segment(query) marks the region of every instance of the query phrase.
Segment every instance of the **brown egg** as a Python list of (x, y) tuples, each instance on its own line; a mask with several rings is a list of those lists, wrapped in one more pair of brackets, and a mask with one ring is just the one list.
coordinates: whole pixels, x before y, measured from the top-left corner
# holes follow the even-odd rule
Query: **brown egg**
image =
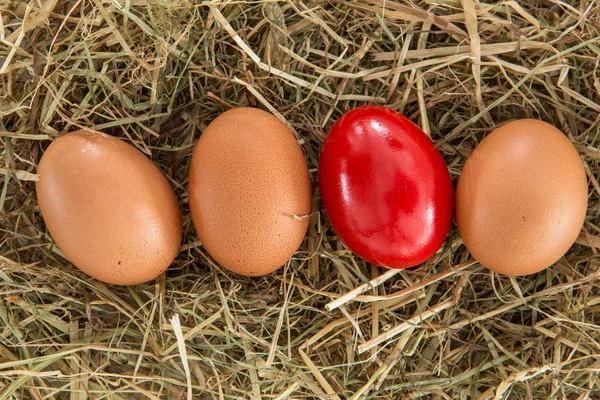
[(573, 244), (581, 230), (587, 210), (587, 184), (585, 171), (578, 153), (567, 137), (552, 125), (536, 120), (518, 120), (499, 127), (486, 137), (467, 160), (459, 180), (456, 195), (456, 217), (458, 228), (466, 246), (475, 259), (492, 271), (511, 276), (520, 276), (535, 273), (555, 263)]
[(194, 225), (204, 247), (218, 263), (235, 273), (250, 276), (260, 276), (273, 272), (289, 260), (297, 250), (305, 235), (308, 225), (308, 218), (297, 218), (309, 215), (311, 208), (311, 185), (306, 161), (302, 151), (295, 138), (288, 128), (274, 116), (264, 111), (252, 108), (238, 108), (223, 113), (212, 122), (202, 134), (193, 153), (189, 178), (189, 204)]
[(40, 178), (36, 185), (37, 195), (42, 215), (49, 231), (57, 246), (72, 263), (90, 276), (112, 284), (131, 285), (145, 282), (155, 278), (169, 266), (178, 252), (182, 234), (181, 212), (174, 193), (164, 175), (149, 159), (132, 146), (117, 138), (96, 132), (78, 131), (63, 135), (52, 143), (45, 152), (39, 164), (38, 171)]

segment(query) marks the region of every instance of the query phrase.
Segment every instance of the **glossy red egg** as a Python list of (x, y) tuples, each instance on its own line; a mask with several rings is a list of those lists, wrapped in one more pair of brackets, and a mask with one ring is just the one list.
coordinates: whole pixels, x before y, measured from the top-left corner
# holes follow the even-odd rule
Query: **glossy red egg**
[(445, 162), (431, 140), (411, 121), (395, 111), (379, 106), (364, 106), (347, 112), (334, 124), (325, 140), (320, 157), (319, 178), (322, 201), (333, 228), (341, 240), (358, 256), (374, 264), (390, 268), (408, 268), (424, 262), (436, 252), (445, 240), (452, 222), (454, 207), (454, 194), (451, 180)]

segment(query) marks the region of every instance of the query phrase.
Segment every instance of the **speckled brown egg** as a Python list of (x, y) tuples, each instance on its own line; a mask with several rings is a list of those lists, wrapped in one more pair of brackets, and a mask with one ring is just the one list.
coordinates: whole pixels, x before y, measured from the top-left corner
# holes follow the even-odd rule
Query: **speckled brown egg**
[(536, 273), (553, 264), (568, 251), (580, 233), (585, 218), (587, 206), (587, 183), (585, 171), (578, 153), (568, 138), (552, 125), (538, 120), (518, 120), (498, 127), (482, 141), (467, 160), (459, 180), (456, 195), (456, 220), (461, 235), (467, 248), (474, 258), (490, 270), (506, 275), (519, 276)]
[(311, 209), (311, 186), (307, 164), (300, 146), (291, 131), (272, 114), (253, 108), (237, 108), (221, 114), (203, 132), (193, 152), (189, 177), (189, 203), (194, 226), (205, 249), (220, 264), (235, 273), (250, 276), (261, 276), (275, 271), (292, 257), (303, 240), (308, 226), (308, 215)]
[(174, 193), (167, 180), (155, 164), (134, 147), (117, 138), (96, 132), (78, 131), (63, 135), (52, 143), (45, 152), (39, 164), (38, 171), (40, 178), (36, 185), (37, 195), (41, 212), (50, 234), (59, 248), (70, 262), (92, 277), (108, 283), (126, 285), (139, 284), (153, 279), (167, 269), (178, 252), (182, 234), (181, 212)]

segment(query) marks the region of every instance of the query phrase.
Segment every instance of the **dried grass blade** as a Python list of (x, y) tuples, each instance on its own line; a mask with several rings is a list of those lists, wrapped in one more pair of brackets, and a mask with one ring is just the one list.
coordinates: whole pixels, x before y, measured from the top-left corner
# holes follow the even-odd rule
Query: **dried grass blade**
[(175, 334), (180, 355), (183, 366), (185, 372), (187, 384), (187, 400), (193, 400), (191, 374), (188, 361), (186, 349), (185, 341), (181, 327), (180, 319), (178, 314), (175, 314), (170, 320), (173, 330)]

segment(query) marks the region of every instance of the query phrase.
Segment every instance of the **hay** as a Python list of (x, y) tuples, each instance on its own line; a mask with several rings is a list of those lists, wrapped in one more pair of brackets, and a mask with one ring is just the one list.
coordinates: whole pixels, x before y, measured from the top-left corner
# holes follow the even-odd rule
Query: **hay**
[[(537, 0), (484, 2), (476, 0), (381, 1), (279, 1), (49, 0), (23, 2), (0, 0), (0, 165), (1, 179), (0, 206), (0, 399), (183, 399), (190, 385), (195, 399), (416, 399), (573, 399), (600, 398), (600, 291), (598, 284), (600, 257), (600, 152), (600, 4), (592, 1)], [(298, 134), (315, 183), (319, 150), (328, 129), (343, 112), (366, 103), (384, 104), (409, 116), (429, 134), (443, 153), (455, 181), (471, 149), (496, 125), (515, 118), (532, 117), (553, 123), (568, 135), (580, 151), (590, 180), (588, 216), (578, 243), (554, 267), (528, 278), (500, 277), (471, 262), (454, 228), (439, 254), (420, 268), (389, 272), (366, 264), (344, 248), (332, 231), (315, 192), (308, 236), (294, 259), (278, 272), (258, 280), (236, 276), (214, 264), (200, 245), (189, 217), (186, 182), (192, 148), (206, 124), (227, 108), (250, 105), (272, 111)], [(52, 137), (84, 126), (122, 137), (150, 156), (170, 179), (184, 212), (184, 239), (181, 252), (164, 277), (133, 288), (109, 286), (90, 279), (69, 264), (53, 244), (41, 219), (35, 196), (36, 164)]]

